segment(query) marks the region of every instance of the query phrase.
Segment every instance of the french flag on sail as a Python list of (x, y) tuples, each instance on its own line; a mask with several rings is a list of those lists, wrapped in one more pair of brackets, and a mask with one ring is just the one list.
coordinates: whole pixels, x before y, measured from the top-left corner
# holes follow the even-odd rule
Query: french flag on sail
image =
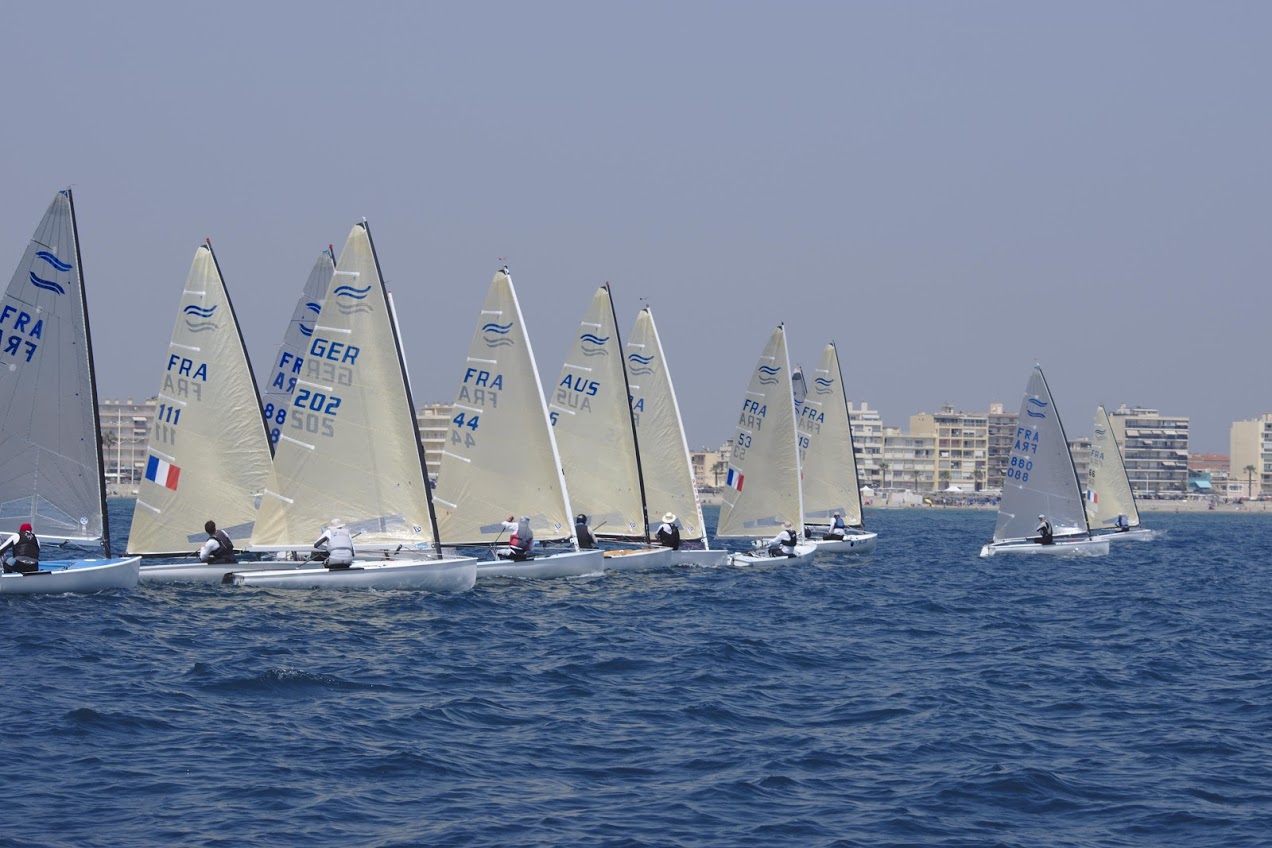
[(178, 480), (180, 473), (180, 468), (151, 455), (148, 460), (145, 478), (158, 484), (175, 491), (178, 487)]
[(727, 474), (726, 485), (740, 492), (742, 492), (744, 475), (732, 467), (730, 467)]
[(1094, 490), (1088, 489), (1086, 492), (1086, 500), (1092, 503), (1098, 503), (1098, 495)]

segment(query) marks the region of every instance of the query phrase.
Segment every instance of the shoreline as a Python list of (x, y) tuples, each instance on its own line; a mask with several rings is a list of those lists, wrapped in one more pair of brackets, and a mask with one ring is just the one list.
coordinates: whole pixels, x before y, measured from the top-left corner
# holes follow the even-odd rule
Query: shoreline
[[(1209, 500), (1146, 500), (1135, 503), (1141, 515), (1149, 513), (1196, 513), (1272, 515), (1272, 501), (1249, 501), (1240, 504), (1216, 502), (1212, 510)], [(944, 509), (997, 511), (997, 505), (985, 504), (958, 504), (892, 503), (880, 501), (874, 498), (868, 498), (863, 502), (866, 509), (892, 510), (897, 509)], [(699, 498), (701, 506), (721, 506), (720, 496), (699, 493)]]

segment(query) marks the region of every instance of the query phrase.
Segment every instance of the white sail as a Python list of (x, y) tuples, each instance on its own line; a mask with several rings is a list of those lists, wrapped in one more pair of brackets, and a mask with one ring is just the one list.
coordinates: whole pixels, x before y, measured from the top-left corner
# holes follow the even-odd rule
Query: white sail
[(635, 433), (623, 362), (623, 353), (608, 285), (603, 285), (595, 292), (555, 387), (551, 390), (549, 409), (572, 505), (587, 516), (597, 537), (648, 539), (648, 518), (645, 514)]
[(785, 522), (791, 522), (802, 536), (803, 520), (799, 457), (790, 368), (784, 326), (779, 324), (771, 335), (753, 372), (735, 430), (717, 532), (718, 537), (759, 537), (775, 535)]
[(266, 420), (270, 422), (271, 436), (275, 443), (282, 430), (274, 421), (278, 412), (288, 407), (297, 381), (302, 377), (303, 360), (335, 267), (333, 250), (330, 246), (321, 252), (313, 266), (298, 300), (274, 360), (272, 370), (263, 381), (262, 399)]
[(87, 307), (71, 190), (58, 192), (36, 229), (0, 303), (0, 531), (15, 533), (23, 522), (31, 522), (44, 541), (102, 542), (110, 555), (97, 403)]
[(690, 455), (672, 379), (651, 311), (646, 307), (639, 312), (633, 329), (626, 343), (626, 356), (632, 412), (636, 428), (646, 497), (652, 522), (669, 511), (677, 516), (683, 542), (707, 543), (706, 531), (695, 487)]
[(443, 450), (434, 495), (440, 537), (445, 545), (492, 544), (505, 534), (501, 522), (508, 514), (529, 516), (536, 539), (546, 541), (572, 538), (573, 523), (557, 450), (545, 407), (541, 381), (513, 284), (506, 268), (495, 274), (486, 297), (459, 384), (446, 446)]
[(270, 480), (272, 462), (271, 449), (247, 353), (231, 301), (210, 243), (198, 247), (182, 292), (170, 343), (163, 357), (155, 418), (148, 443), (146, 472), (140, 486), (128, 541), (129, 553), (145, 555), (178, 555), (196, 550), (207, 538), (203, 524), (211, 518), (240, 547), (245, 547), (252, 534), (258, 501)]
[(796, 407), (801, 446), (801, 467), (803, 471), (803, 503), (805, 524), (829, 525), (835, 512), (841, 516), (848, 527), (863, 527), (863, 513), (849, 413), (836, 346), (832, 341), (826, 347), (801, 404), (797, 392)]
[(423, 454), (397, 336), (368, 226), (365, 222), (354, 226), (344, 246), (321, 307), (292, 399), (281, 420), (274, 419), (281, 432), (275, 450), (276, 490), (268, 491), (262, 502), (252, 543), (253, 547), (308, 546), (332, 518), (342, 520), (356, 536), (357, 548), (427, 547), (435, 543)]
[(1028, 539), (1036, 536), (1039, 514), (1051, 521), (1057, 539), (1063, 536), (1089, 535), (1082, 497), (1062, 423), (1040, 367), (1035, 366), (1029, 379), (1020, 409), (1014, 443), (1010, 456), (994, 536), (994, 541)]
[(1096, 529), (1113, 529), (1119, 515), (1126, 515), (1128, 527), (1140, 527), (1141, 521), (1122, 456), (1106, 410), (1101, 404), (1095, 415), (1088, 475), (1088, 486), (1085, 503), (1089, 526)]

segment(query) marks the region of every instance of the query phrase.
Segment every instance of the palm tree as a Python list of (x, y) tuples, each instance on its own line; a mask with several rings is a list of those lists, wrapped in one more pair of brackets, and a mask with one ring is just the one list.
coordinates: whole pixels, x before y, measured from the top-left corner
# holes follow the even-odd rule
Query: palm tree
[(975, 487), (975, 491), (980, 492), (985, 474), (984, 470), (978, 466), (974, 471)]
[(722, 461), (717, 461), (712, 468), (712, 472), (715, 478), (715, 486), (718, 488), (721, 484), (721, 476), (724, 472), (727, 464)]
[(880, 461), (880, 471), (883, 488), (887, 488), (887, 472), (890, 466), (886, 461)]
[(1253, 464), (1249, 464), (1242, 469), (1247, 473), (1247, 498), (1253, 498), (1252, 477), (1256, 469)]
[(949, 487), (950, 473), (948, 470), (942, 470), (939, 474), (940, 487), (942, 491)]

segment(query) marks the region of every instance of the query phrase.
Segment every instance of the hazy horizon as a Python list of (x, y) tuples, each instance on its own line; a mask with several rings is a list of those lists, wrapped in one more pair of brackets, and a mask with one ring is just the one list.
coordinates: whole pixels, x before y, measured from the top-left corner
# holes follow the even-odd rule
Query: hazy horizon
[(902, 429), (916, 411), (1017, 409), (1032, 364), (1041, 362), (1071, 437), (1089, 434), (1096, 406), (1140, 405), (1190, 419), (1192, 451), (1227, 454), (1230, 423), (1272, 411), (1259, 369), (1272, 297), (1268, 292), (1272, 119), (1263, 104), (1272, 8), (1256, 2), (1103, 4), (771, 3), (251, 5), (234, 1), (206, 8), (143, 2), (90, 7), (25, 5), (9, 8), (0, 63), (12, 103), (0, 211), (0, 272), (9, 277), (55, 190), (74, 187), (101, 398), (142, 399), (157, 392), (182, 285), (197, 245), (211, 237), (258, 375), (269, 365), (316, 254), (366, 215), (399, 312), (416, 403), (451, 402), (488, 282), (504, 261), (512, 270), (546, 389), (552, 386), (596, 285), (611, 282), (624, 337), (644, 303), (653, 308), (692, 447), (714, 448), (730, 436), (750, 373), (773, 325), (786, 322), (793, 364), (813, 365), (827, 340), (839, 343), (847, 393)]

